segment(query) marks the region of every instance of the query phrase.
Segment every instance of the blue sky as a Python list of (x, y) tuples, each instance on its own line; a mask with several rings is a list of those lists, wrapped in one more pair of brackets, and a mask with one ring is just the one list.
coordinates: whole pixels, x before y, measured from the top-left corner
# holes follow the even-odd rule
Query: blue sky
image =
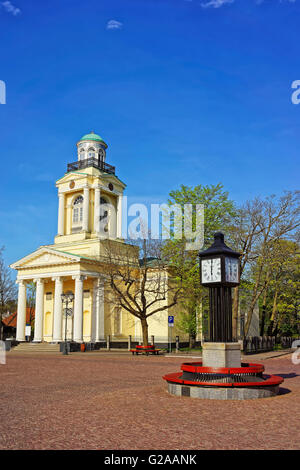
[(186, 185), (222, 183), (233, 199), (240, 202), (257, 195), (278, 194), (287, 189), (296, 189), (299, 177), (299, 141), (300, 107), (291, 103), (292, 81), (300, 79), (299, 60), (299, 34), (300, 0), (63, 0), (42, 1), (24, 0), (0, 1), (0, 79), (6, 83), (7, 96), (5, 105), (0, 104), (1, 184), (1, 220), (0, 245), (6, 245), (6, 260), (10, 263), (36, 249), (39, 245), (52, 243), (57, 229), (57, 196), (55, 181), (65, 173), (67, 163), (76, 160), (76, 141), (84, 134), (92, 130), (100, 134), (109, 145), (107, 162), (116, 166), (118, 175), (127, 185), (127, 195), (134, 201), (166, 201), (170, 190)]

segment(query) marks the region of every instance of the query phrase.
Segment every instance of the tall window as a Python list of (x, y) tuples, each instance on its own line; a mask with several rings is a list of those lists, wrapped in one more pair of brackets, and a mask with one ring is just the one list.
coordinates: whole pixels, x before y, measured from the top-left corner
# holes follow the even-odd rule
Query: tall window
[[(73, 217), (72, 222), (73, 220), (73, 225), (74, 226), (75, 226), (75, 229), (81, 228), (81, 226), (83, 218), (83, 198), (82, 196), (78, 196), (75, 200), (73, 204)], [(74, 229), (74, 227), (73, 227), (73, 231)]]
[(88, 158), (94, 158), (95, 156), (95, 149), (93, 148), (89, 148), (88, 151)]
[(79, 158), (80, 156), (80, 161), (83, 161), (85, 158), (85, 153), (84, 149), (81, 149), (80, 151)]
[(108, 221), (109, 214), (107, 209), (103, 207), (103, 206), (108, 204), (108, 201), (103, 197), (101, 197), (100, 200), (100, 206), (102, 206), (100, 216), (100, 218), (101, 226), (104, 231), (104, 232), (108, 232)]

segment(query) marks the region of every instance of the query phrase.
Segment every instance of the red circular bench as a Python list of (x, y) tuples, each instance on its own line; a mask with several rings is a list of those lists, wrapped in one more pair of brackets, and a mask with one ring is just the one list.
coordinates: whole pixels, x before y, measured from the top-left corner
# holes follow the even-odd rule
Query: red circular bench
[(262, 375), (265, 369), (262, 364), (244, 363), (240, 367), (230, 368), (223, 368), (202, 367), (202, 362), (196, 362), (194, 363), (185, 363), (181, 365), (181, 372), (173, 373), (163, 376), (163, 379), (170, 383), (193, 386), (218, 387), (271, 387), (281, 384), (284, 380), (283, 378), (273, 375)]

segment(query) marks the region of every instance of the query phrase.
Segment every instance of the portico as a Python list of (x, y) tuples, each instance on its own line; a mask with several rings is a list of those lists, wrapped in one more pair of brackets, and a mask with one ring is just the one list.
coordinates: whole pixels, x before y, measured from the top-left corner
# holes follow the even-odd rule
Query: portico
[[(53, 342), (60, 342), (64, 340), (65, 322), (61, 297), (62, 292), (70, 291), (74, 292), (73, 319), (69, 320), (68, 331), (69, 339), (78, 342), (98, 342), (104, 340), (104, 292), (105, 276), (97, 270), (93, 271), (91, 267), (89, 271), (79, 268), (82, 260), (79, 255), (66, 255), (52, 249), (42, 248), (36, 252), (28, 259), (20, 260), (18, 265), (19, 275), (18, 283), (19, 287), (18, 300), (17, 335), (17, 341), (25, 341), (26, 285), (30, 282), (35, 282), (36, 288), (35, 320), (34, 327), (34, 342), (48, 341)], [(55, 261), (57, 272), (48, 272), (48, 269), (52, 270)], [(29, 273), (39, 269), (38, 277)], [(45, 256), (49, 264), (44, 265)], [(84, 257), (85, 266), (89, 261)]]

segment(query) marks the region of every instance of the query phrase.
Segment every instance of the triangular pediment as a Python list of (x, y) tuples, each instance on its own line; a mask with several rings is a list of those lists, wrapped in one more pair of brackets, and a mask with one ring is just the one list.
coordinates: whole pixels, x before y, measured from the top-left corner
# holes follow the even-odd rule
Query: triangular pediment
[(12, 264), (11, 268), (15, 269), (19, 269), (33, 267), (53, 265), (60, 265), (71, 264), (75, 262), (80, 262), (80, 256), (62, 252), (46, 247), (42, 247), (27, 256)]
[(66, 174), (56, 182), (60, 184), (65, 183), (67, 183), (73, 181), (79, 180), (88, 176), (90, 176), (89, 175), (82, 172), (82, 173), (74, 171), (74, 172), (71, 171)]
[(120, 188), (125, 189), (126, 185), (124, 182), (119, 179), (116, 175), (107, 173), (102, 173), (101, 176), (102, 181), (106, 183), (104, 184), (109, 184), (107, 183), (111, 182), (116, 185), (120, 186)]

